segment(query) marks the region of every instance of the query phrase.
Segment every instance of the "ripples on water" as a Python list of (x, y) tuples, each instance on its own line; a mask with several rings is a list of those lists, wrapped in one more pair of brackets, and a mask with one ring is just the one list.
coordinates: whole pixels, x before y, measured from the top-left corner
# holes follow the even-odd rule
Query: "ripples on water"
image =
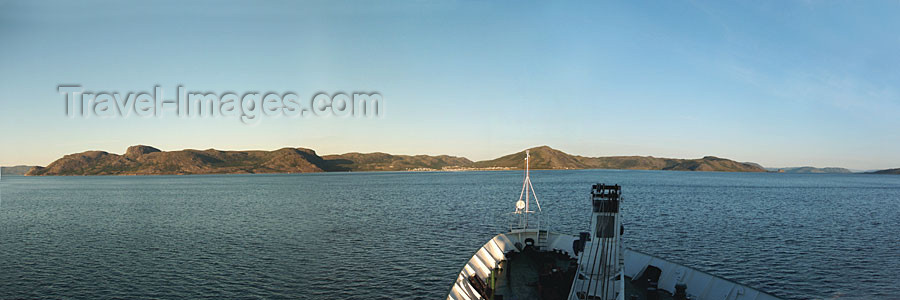
[[(442, 299), (460, 268), (478, 247), (501, 230), (497, 217), (512, 210), (522, 184), (519, 171), (444, 173), (349, 173), (335, 174), (112, 177), (3, 177), (0, 187), (0, 298), (191, 298), (414, 299)], [(588, 227), (590, 183), (618, 183), (624, 186), (627, 246), (655, 254), (789, 298), (819, 298), (900, 299), (900, 176), (872, 175), (708, 173), (647, 171), (582, 170), (578, 171), (533, 171), (533, 181), (545, 211), (554, 214), (554, 231), (576, 233)]]

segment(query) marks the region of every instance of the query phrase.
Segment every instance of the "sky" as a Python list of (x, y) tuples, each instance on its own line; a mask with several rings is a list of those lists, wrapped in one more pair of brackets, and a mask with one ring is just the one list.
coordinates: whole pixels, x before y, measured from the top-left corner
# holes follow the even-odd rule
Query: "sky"
[[(46, 165), (65, 154), (97, 149), (122, 154), (129, 145), (144, 144), (163, 149), (273, 150), (285, 147), (307, 147), (321, 154), (376, 151), (397, 154), (449, 154), (482, 161), (542, 144), (583, 156), (640, 155), (694, 159), (711, 155), (773, 167), (802, 166), (835, 166), (863, 170), (900, 167), (900, 15), (899, 1), (658, 1), (546, 2), (363, 1), (267, 2), (86, 2), (0, 1), (0, 165)], [(375, 118), (343, 117), (263, 118), (249, 125), (234, 118), (120, 116), (111, 118), (67, 116), (65, 96), (57, 91), (60, 85), (79, 85), (86, 91), (127, 93), (153, 90), (156, 85), (171, 96), (179, 84), (189, 90), (215, 92), (293, 92), (306, 102), (318, 93), (379, 93), (383, 98), (383, 115)]]

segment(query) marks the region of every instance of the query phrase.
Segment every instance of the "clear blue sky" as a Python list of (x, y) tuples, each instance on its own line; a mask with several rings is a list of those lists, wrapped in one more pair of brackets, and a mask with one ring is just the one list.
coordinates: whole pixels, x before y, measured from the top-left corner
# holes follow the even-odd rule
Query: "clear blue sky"
[[(128, 145), (149, 144), (165, 150), (194, 149), (275, 149), (288, 146), (313, 148), (321, 154), (380, 151), (401, 154), (452, 154), (476, 160), (492, 158), (542, 144), (585, 156), (630, 155), (688, 158), (712, 155), (771, 166), (838, 166), (865, 170), (900, 166), (900, 1), (659, 1), (583, 3), (457, 2), (419, 1), (380, 3), (365, 1), (343, 2), (88, 2), (0, 1), (0, 122), (2, 138), (0, 164), (47, 164), (64, 154), (96, 149), (121, 154)], [(318, 91), (379, 91), (385, 99), (386, 116), (379, 119), (265, 119), (251, 127), (233, 119), (171, 118), (74, 119), (65, 117), (59, 84), (79, 84), (92, 91), (145, 91), (159, 85), (170, 93), (177, 84), (201, 91), (293, 91), (308, 98)]]

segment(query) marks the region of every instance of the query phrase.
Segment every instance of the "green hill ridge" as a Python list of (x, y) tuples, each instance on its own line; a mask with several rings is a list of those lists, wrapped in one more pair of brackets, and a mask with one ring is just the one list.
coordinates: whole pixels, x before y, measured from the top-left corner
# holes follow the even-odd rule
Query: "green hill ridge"
[[(571, 155), (547, 146), (542, 146), (529, 149), (531, 157), (530, 167), (536, 169), (618, 169), (651, 170), (705, 171), (748, 172), (766, 172), (763, 168), (751, 164), (738, 162), (731, 160), (709, 156), (698, 159), (687, 159), (659, 158), (647, 156), (623, 156), (601, 157), (587, 157), (575, 155)], [(521, 168), (526, 152), (522, 151), (492, 160), (475, 162), (475, 167), (500, 167)]]
[[(290, 173), (357, 171), (389, 171), (463, 169), (522, 169), (525, 150), (490, 160), (474, 162), (466, 158), (446, 155), (396, 155), (384, 153), (350, 153), (320, 156), (314, 150), (305, 148), (284, 148), (272, 151), (254, 150), (250, 151), (194, 150), (164, 151), (145, 145), (130, 146), (123, 155), (99, 151), (89, 151), (67, 155), (44, 167), (32, 167), (26, 176), (70, 175), (136, 175)], [(647, 170), (714, 171), (739, 172), (766, 172), (757, 165), (709, 156), (698, 159), (680, 159), (643, 156), (588, 157), (569, 154), (546, 146), (530, 148), (532, 169), (624, 169)]]

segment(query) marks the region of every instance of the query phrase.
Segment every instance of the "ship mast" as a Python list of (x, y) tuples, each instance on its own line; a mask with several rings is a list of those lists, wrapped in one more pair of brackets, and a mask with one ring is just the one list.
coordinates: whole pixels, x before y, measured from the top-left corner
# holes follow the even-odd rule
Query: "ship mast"
[(536, 212), (529, 209), (532, 195), (537, 206), (537, 212), (542, 212), (541, 207), (531, 182), (530, 177), (530, 163), (529, 165), (530, 154), (529, 150), (526, 150), (525, 161), (526, 168), (525, 169), (525, 175), (522, 188), (519, 199), (516, 203), (516, 207), (515, 214), (520, 215), (520, 224), (521, 228), (528, 228), (528, 214)]

